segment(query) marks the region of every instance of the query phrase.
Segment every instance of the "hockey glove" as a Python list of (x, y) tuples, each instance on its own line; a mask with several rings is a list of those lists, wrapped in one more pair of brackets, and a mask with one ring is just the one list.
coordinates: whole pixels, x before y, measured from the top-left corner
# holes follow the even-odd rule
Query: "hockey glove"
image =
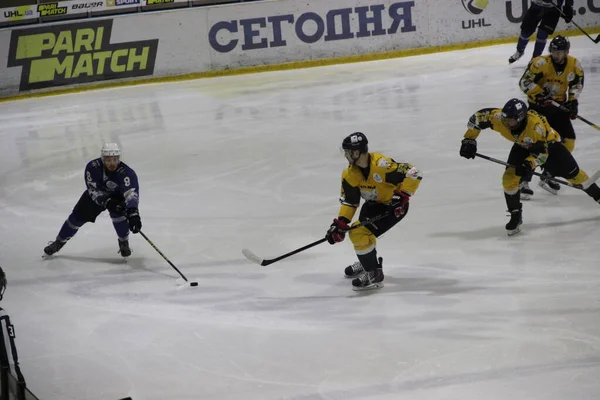
[(351, 228), (348, 224), (350, 221), (343, 217), (340, 217), (333, 220), (333, 222), (327, 232), (325, 237), (329, 243), (333, 245), (333, 244), (341, 242), (344, 240), (346, 232)]
[(571, 120), (573, 120), (577, 118), (578, 112), (578, 99), (574, 99), (569, 101), (564, 105), (569, 109), (570, 113), (569, 116)]
[(563, 17), (563, 18), (566, 23), (570, 23), (572, 21), (574, 13), (572, 6), (566, 5), (564, 5), (562, 9)]
[(142, 227), (141, 219), (139, 215), (139, 212), (137, 208), (129, 208), (131, 209), (127, 209), (127, 217), (130, 231), (135, 234), (135, 233), (139, 233)]
[(475, 154), (477, 151), (477, 143), (475, 139), (470, 139), (466, 138), (462, 140), (461, 145), (460, 152), (460, 156), (464, 157), (468, 159), (473, 159), (475, 158)]
[(124, 214), (125, 210), (125, 203), (116, 199), (112, 198), (109, 198), (105, 203), (105, 207), (110, 213), (115, 214)]
[(535, 101), (538, 106), (543, 107), (552, 107), (553, 105), (553, 99), (551, 95), (545, 91), (544, 92), (539, 94), (535, 96)]
[(408, 208), (408, 204), (411, 196), (406, 193), (400, 191), (395, 193), (392, 197), (392, 204), (391, 204), (395, 217), (399, 218), (406, 214)]
[(515, 168), (515, 173), (517, 176), (524, 177), (528, 176), (532, 173), (534, 168), (533, 168), (531, 164), (528, 160), (524, 160), (521, 165), (517, 165)]

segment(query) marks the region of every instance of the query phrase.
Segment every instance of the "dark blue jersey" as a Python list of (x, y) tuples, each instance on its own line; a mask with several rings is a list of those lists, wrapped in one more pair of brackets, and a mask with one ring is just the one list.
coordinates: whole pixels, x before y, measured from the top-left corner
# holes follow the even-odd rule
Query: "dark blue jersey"
[[(553, 8), (555, 4), (556, 5), (560, 8), (561, 8), (564, 2), (564, 0), (533, 0), (532, 2), (532, 6), (536, 5), (540, 7), (549, 8)], [(573, 0), (566, 0), (566, 5), (572, 7), (573, 7)]]
[(100, 157), (91, 161), (86, 165), (85, 172), (85, 179), (88, 193), (95, 203), (104, 207), (107, 200), (112, 197), (123, 198), (127, 208), (138, 208), (139, 200), (139, 187), (137, 175), (134, 170), (121, 161), (115, 172), (110, 172), (105, 169)]

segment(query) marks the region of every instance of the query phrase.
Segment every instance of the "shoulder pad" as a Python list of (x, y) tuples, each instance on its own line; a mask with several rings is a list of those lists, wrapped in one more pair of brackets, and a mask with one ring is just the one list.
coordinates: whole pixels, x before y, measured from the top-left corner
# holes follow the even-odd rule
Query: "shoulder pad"
[(537, 123), (534, 128), (537, 133), (541, 135), (543, 135), (544, 134), (546, 130), (542, 123)]
[(342, 180), (346, 180), (345, 181), (352, 186), (358, 186), (360, 182), (361, 178), (361, 173), (357, 170), (352, 167), (354, 166), (350, 166), (342, 172)]
[(543, 67), (547, 62), (545, 56), (541, 56), (532, 60), (532, 65), (539, 69)]

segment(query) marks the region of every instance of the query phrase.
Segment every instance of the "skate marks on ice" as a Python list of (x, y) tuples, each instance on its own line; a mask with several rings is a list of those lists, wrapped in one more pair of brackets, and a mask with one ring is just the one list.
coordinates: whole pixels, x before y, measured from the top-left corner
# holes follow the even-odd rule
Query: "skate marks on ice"
[[(395, 381), (344, 390), (336, 390), (326, 391), (318, 387), (317, 392), (304, 395), (285, 397), (289, 400), (345, 400), (376, 399), (380, 398), (391, 399), (398, 395), (421, 392), (419, 399), (428, 398), (422, 394), (422, 390), (433, 389), (450, 388), (462, 385), (467, 388), (479, 384), (489, 384), (496, 381), (504, 387), (507, 386), (506, 382), (522, 380), (526, 378), (532, 379), (544, 374), (562, 373), (570, 376), (571, 380), (576, 379), (579, 375), (587, 373), (591, 375), (600, 373), (600, 356), (586, 357), (562, 360), (557, 362), (523, 366), (492, 368), (485, 371), (446, 375), (428, 374), (433, 376), (400, 381), (401, 373)], [(513, 386), (521, 386), (519, 391), (525, 394), (524, 398), (538, 398), (539, 392), (532, 390), (528, 391), (525, 385), (515, 382)], [(564, 387), (556, 390), (548, 389), (553, 392), (562, 391), (565, 397), (557, 396), (551, 399), (567, 398), (577, 393), (576, 389)], [(420, 361), (418, 366), (429, 363), (434, 364), (435, 359)], [(448, 398), (463, 398), (465, 397), (448, 394)], [(507, 392), (506, 399), (515, 394)], [(585, 398), (580, 396), (575, 395), (574, 398)], [(560, 382), (556, 382), (555, 386), (560, 386)], [(459, 390), (453, 394), (461, 393), (463, 391)], [(433, 395), (436, 398), (446, 398)], [(582, 394), (586, 389), (582, 388)], [(407, 399), (412, 397), (401, 397)]]
[[(508, 216), (507, 219), (499, 222), (497, 225), (475, 230), (451, 231), (444, 232), (440, 231), (428, 234), (428, 236), (439, 238), (453, 238), (471, 240), (481, 240), (506, 238), (506, 231), (504, 225), (508, 220)], [(528, 222), (527, 216), (524, 215), (520, 233), (513, 236), (516, 238), (527, 236), (528, 234), (532, 236), (535, 234), (535, 230), (559, 228), (558, 227), (588, 224), (594, 225), (600, 222), (600, 216), (591, 216), (593, 217), (547, 222)]]

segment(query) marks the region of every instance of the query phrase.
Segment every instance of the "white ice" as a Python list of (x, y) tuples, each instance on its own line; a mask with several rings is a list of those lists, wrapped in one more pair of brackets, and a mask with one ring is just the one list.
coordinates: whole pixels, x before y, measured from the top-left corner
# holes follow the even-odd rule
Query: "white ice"
[[(565, 187), (555, 197), (533, 184), (534, 199), (524, 204), (523, 234), (508, 238), (503, 226), (508, 221), (501, 183), (503, 167), (481, 159), (467, 160), (457, 154), (469, 115), (483, 107), (501, 107), (510, 97), (522, 97), (517, 82), (532, 52), (532, 43), (525, 58), (508, 67), (514, 44), (377, 62), (113, 89), (0, 104), (0, 262), (10, 282), (2, 304), (14, 321), (21, 366), (31, 390), (43, 400), (116, 400), (130, 395), (134, 400), (277, 400), (406, 400), (598, 399), (600, 390), (600, 206), (581, 191)], [(321, 238), (338, 211), (340, 175), (346, 163), (338, 149), (344, 136), (355, 131), (366, 133), (373, 149), (422, 168), (424, 178), (406, 219), (377, 242), (386, 274), (384, 290), (357, 295), (343, 276), (344, 267), (355, 260), (351, 244), (322, 245), (264, 268), (242, 257), (244, 246), (265, 257), (277, 256)], [(177, 274), (141, 236), (131, 236), (133, 255), (126, 264), (117, 253), (117, 239), (107, 214), (85, 227), (53, 259), (41, 260), (42, 248), (54, 237), (84, 189), (83, 167), (98, 154), (104, 140), (121, 143), (125, 161), (137, 171), (140, 181), (143, 231), (198, 288), (177, 289)], [(585, 36), (572, 39), (572, 54), (580, 58), (587, 74), (579, 114), (600, 123), (600, 52)], [(600, 132), (575, 120), (578, 137), (575, 157), (589, 174), (600, 168)], [(483, 131), (479, 141), (479, 152), (505, 160), (511, 144), (493, 131)]]

